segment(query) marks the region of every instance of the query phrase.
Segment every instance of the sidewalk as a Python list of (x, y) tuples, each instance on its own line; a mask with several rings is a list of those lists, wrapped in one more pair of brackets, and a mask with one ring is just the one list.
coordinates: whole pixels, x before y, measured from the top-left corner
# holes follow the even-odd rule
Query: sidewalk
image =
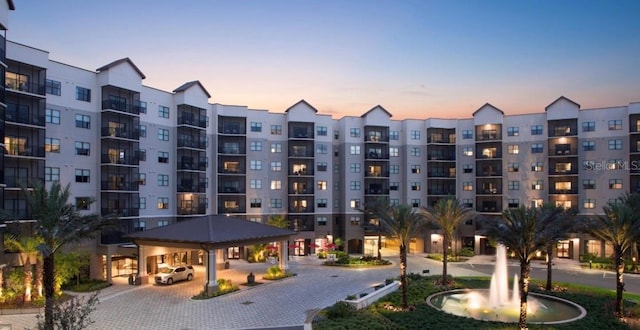
[[(557, 269), (576, 270), (582, 270), (581, 264), (578, 260), (559, 258), (555, 258), (552, 260), (553, 268)], [(477, 255), (471, 258), (465, 263), (472, 264), (495, 264), (496, 260), (495, 255)], [(543, 260), (539, 260), (535, 259), (537, 260), (532, 260), (530, 264), (532, 268), (547, 268), (547, 263)], [(508, 259), (507, 261), (508, 265), (513, 266), (519, 266), (519, 260), (515, 259)]]

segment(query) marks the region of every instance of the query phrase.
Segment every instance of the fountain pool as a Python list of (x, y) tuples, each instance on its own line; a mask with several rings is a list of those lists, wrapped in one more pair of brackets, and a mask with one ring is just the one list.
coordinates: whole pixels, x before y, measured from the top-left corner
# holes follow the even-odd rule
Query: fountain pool
[[(426, 299), (427, 304), (434, 308), (447, 313), (481, 320), (511, 323), (519, 321), (520, 295), (517, 275), (514, 276), (513, 289), (509, 291), (506, 250), (505, 246), (499, 245), (496, 254), (496, 265), (488, 290), (456, 290), (437, 293), (430, 296)], [(527, 301), (527, 323), (539, 323), (550, 324), (570, 322), (577, 320), (586, 316), (586, 311), (583, 307), (565, 299), (541, 294), (529, 293)]]

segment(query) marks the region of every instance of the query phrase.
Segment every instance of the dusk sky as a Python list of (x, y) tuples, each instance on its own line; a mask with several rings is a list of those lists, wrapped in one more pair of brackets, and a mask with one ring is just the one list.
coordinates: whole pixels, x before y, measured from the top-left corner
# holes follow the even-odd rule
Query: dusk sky
[(566, 1), (562, 0), (522, 1), (333, 0), (311, 1), (248, 0), (244, 1), (78, 0), (53, 1), (17, 0), (15, 11), (10, 13), (7, 39), (51, 52), (50, 59), (90, 70), (127, 56), (147, 75), (143, 85), (170, 91), (187, 81), (199, 80), (212, 95), (211, 103), (245, 105), (251, 108), (282, 112), (303, 98), (323, 114), (330, 114), (336, 119), (346, 115), (358, 117), (379, 103), (391, 113), (394, 119), (466, 118), (487, 102), (510, 114), (539, 112), (560, 96), (565, 96), (587, 108), (626, 105), (640, 100), (640, 1)]

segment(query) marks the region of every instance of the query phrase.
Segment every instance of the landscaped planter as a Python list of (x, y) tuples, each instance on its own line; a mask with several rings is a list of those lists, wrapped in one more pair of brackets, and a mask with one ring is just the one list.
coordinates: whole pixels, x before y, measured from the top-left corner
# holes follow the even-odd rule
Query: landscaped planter
[[(366, 307), (370, 305), (374, 302), (387, 295), (390, 293), (397, 291), (400, 285), (400, 281), (394, 281), (389, 284), (382, 286), (376, 286), (366, 290), (364, 290), (355, 295), (356, 299), (343, 299), (341, 300), (353, 306), (357, 309), (361, 309)], [(378, 289), (374, 289), (378, 287)]]

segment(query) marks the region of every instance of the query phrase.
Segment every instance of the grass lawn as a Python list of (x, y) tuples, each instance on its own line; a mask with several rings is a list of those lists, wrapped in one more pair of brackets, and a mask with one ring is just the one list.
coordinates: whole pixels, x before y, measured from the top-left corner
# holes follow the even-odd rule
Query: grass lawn
[[(425, 301), (426, 297), (433, 293), (449, 289), (435, 284), (441, 277), (436, 275), (427, 277), (411, 274), (408, 278), (408, 301), (412, 311), (403, 311), (396, 307), (400, 306), (400, 290), (388, 295), (367, 308), (357, 311), (339, 303), (320, 312), (315, 318), (313, 324), (313, 329), (464, 329), (514, 329), (517, 324), (510, 324), (491, 322), (485, 322), (469, 318), (455, 316), (438, 311), (428, 306)], [(613, 314), (615, 303), (615, 292), (608, 290), (565, 283), (556, 283), (554, 292), (548, 292), (542, 289), (544, 283), (533, 281), (531, 291), (557, 296), (574, 302), (584, 307), (587, 311), (587, 316), (580, 320), (570, 323), (558, 325), (529, 325), (529, 329), (640, 329), (621, 322)], [(490, 277), (456, 277), (454, 288), (489, 288)], [(640, 295), (625, 294), (625, 312), (630, 314), (628, 321), (632, 321), (640, 315)]]

